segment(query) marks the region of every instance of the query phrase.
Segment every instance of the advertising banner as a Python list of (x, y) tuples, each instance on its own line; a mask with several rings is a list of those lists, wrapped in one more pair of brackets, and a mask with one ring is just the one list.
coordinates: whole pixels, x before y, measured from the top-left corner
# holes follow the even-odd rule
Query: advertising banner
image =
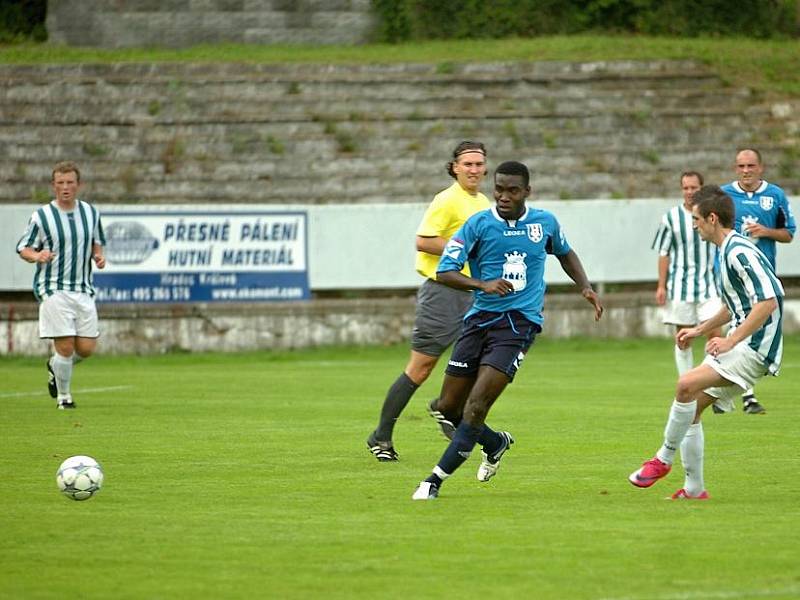
[(106, 239), (105, 255), (107, 264), (105, 269), (93, 271), (98, 302), (246, 302), (303, 300), (310, 298), (307, 253), (307, 216), (305, 212), (235, 211), (215, 212), (201, 211), (117, 212), (107, 208), (101, 215)]

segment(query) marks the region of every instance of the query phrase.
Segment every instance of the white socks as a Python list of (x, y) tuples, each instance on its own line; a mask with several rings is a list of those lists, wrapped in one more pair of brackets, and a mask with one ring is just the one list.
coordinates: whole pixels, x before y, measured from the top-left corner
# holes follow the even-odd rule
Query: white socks
[(50, 360), (51, 366), (55, 375), (59, 398), (70, 396), (70, 386), (73, 368), (73, 361), (72, 357), (64, 357), (56, 352)]
[(685, 478), (684, 489), (689, 496), (697, 496), (704, 491), (703, 463), (704, 453), (704, 435), (702, 423), (697, 423), (690, 426), (680, 446), (681, 458), (685, 473)]
[(682, 375), (692, 369), (694, 365), (693, 360), (693, 352), (691, 346), (683, 350), (679, 348), (676, 343), (674, 347), (674, 354), (677, 370), (679, 375)]
[(671, 465), (674, 461), (675, 453), (683, 440), (695, 416), (696, 408), (696, 400), (686, 403), (681, 403), (675, 400), (672, 405), (664, 432), (664, 442), (662, 446), (658, 451), (656, 455), (658, 459), (667, 464)]

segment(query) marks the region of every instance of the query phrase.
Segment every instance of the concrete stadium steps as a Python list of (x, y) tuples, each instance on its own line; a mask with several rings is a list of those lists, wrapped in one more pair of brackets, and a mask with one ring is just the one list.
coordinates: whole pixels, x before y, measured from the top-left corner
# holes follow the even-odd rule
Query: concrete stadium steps
[[(176, 203), (188, 202), (341, 203), (421, 202), (437, 193), (447, 181), (444, 171), (444, 162), (436, 156), (429, 160), (403, 159), (374, 162), (361, 158), (315, 163), (302, 170), (262, 160), (236, 163), (212, 163), (208, 161), (184, 161), (176, 174), (165, 174), (161, 165), (144, 162), (107, 161), (94, 163), (85, 190), (87, 196), (100, 202), (110, 201)], [(676, 185), (677, 174), (689, 164), (715, 165), (705, 169), (708, 180), (721, 183), (731, 179), (729, 164), (716, 164), (719, 154), (716, 148), (681, 147), (657, 157), (657, 165), (637, 151), (610, 153), (601, 151), (554, 156), (549, 151), (518, 151), (514, 154), (530, 166), (534, 175), (533, 185), (536, 198), (547, 199), (643, 197), (639, 190), (644, 186)], [(23, 178), (6, 165), (0, 166), (0, 176), (5, 180), (1, 200), (18, 203), (20, 198), (44, 198), (48, 188), (46, 184), (53, 161), (29, 164)], [(30, 179), (34, 173), (39, 175), (34, 184)]]
[[(110, 158), (127, 160), (163, 152), (168, 144), (180, 140), (182, 156), (188, 158), (224, 160), (229, 159), (239, 160), (242, 154), (278, 159), (283, 155), (306, 155), (314, 152), (326, 154), (360, 155), (392, 154), (398, 150), (416, 155), (445, 156), (451, 148), (449, 140), (437, 141), (446, 136), (470, 136), (475, 127), (464, 120), (439, 118), (408, 121), (346, 121), (324, 124), (315, 122), (172, 125), (162, 123), (145, 126), (54, 125), (50, 124), (9, 126), (0, 129), (0, 157), (21, 160), (54, 159), (68, 150), (75, 153), (76, 159), (101, 160)], [(727, 111), (704, 112), (662, 113), (640, 116), (635, 113), (596, 114), (589, 116), (489, 117), (493, 130), (488, 135), (493, 148), (515, 150), (544, 146), (556, 153), (565, 149), (612, 148), (626, 149), (633, 143), (652, 145), (697, 143), (714, 144), (735, 143), (741, 129), (754, 115)], [(342, 135), (355, 147), (350, 150), (343, 148)]]
[(456, 140), (480, 139), (488, 145), (491, 163), (512, 158), (528, 162), (534, 171), (537, 194), (549, 198), (675, 196), (677, 174), (688, 167), (705, 171), (713, 182), (730, 180), (733, 148), (743, 143), (754, 143), (775, 159), (784, 150), (792, 128), (774, 115), (771, 104), (747, 90), (728, 86), (698, 64), (683, 61), (647, 62), (620, 61), (605, 63), (513, 63), (437, 65), (273, 65), (209, 64), (0, 66), (0, 175), (6, 184), (0, 188), (0, 203), (46, 198), (51, 164), (68, 157), (79, 162), (86, 173), (87, 195), (96, 201), (189, 202), (424, 202), (447, 182), (443, 167)]

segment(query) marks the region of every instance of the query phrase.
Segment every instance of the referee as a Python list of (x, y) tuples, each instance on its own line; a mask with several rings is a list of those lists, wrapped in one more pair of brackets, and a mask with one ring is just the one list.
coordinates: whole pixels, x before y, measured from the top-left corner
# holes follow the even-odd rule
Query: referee
[[(418, 289), (415, 322), (412, 333), (410, 358), (404, 370), (389, 388), (381, 409), (378, 426), (368, 437), (366, 445), (379, 462), (399, 460), (392, 439), (395, 423), (417, 389), (429, 377), (439, 358), (455, 340), (461, 330), (463, 317), (472, 302), (472, 293), (451, 288), (436, 281), (436, 272), (440, 257), (448, 240), (472, 214), (490, 207), (489, 199), (478, 190), (487, 172), (485, 147), (481, 142), (463, 141), (454, 148), (451, 161), (446, 164), (447, 172), (456, 182), (436, 195), (427, 209), (416, 234), (416, 271), (427, 279)], [(464, 274), (469, 275), (468, 266), (464, 266)]]

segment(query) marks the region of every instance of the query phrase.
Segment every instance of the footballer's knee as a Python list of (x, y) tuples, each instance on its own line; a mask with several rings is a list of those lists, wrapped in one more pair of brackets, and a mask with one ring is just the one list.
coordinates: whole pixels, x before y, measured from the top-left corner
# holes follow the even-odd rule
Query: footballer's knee
[(78, 337), (75, 341), (75, 351), (81, 359), (89, 358), (95, 351), (97, 344), (97, 338), (84, 338)]
[(683, 403), (690, 402), (695, 399), (698, 391), (695, 379), (688, 373), (679, 377), (676, 387), (675, 395), (675, 399), (679, 402)]
[(433, 357), (412, 351), (411, 357), (405, 369), (405, 374), (417, 385), (421, 385), (427, 380), (434, 368), (438, 360), (438, 357)]
[(463, 419), (474, 426), (483, 424), (488, 413), (490, 403), (479, 397), (471, 397), (467, 402), (463, 412)]

